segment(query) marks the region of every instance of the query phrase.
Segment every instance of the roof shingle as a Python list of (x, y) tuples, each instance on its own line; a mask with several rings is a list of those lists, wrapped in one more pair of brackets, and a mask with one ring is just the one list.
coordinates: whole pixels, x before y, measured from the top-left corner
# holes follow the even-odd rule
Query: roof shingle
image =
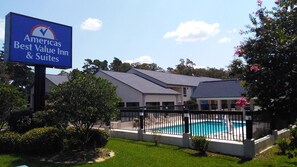
[(196, 89), (193, 94), (193, 97), (196, 98), (236, 98), (241, 97), (243, 93), (246, 93), (246, 91), (241, 85), (239, 80), (223, 80), (219, 81), (211, 81), (201, 82)]
[(99, 74), (98, 73), (101, 72), (123, 83), (143, 93), (150, 94), (179, 94), (179, 93), (171, 89), (164, 88), (158, 85), (140, 77), (136, 75), (128, 73), (117, 72), (107, 71), (100, 70), (96, 75), (95, 73), (95, 76), (99, 76)]
[(127, 72), (129, 73), (133, 73), (149, 80), (153, 82), (154, 82), (153, 80), (155, 79), (164, 84), (168, 86), (168, 85), (172, 85), (189, 86), (196, 87), (200, 82), (207, 81), (213, 81), (220, 80), (220, 79), (205, 77), (197, 77), (182, 75), (178, 74), (174, 74), (165, 72), (161, 72), (138, 69), (132, 69)]

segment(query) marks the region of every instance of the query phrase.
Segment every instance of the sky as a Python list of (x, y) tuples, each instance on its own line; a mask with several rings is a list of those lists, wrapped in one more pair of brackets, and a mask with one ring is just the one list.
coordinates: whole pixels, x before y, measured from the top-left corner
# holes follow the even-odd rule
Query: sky
[[(16, 0), (0, 0), (0, 43), (4, 43), (5, 23), (5, 17), (9, 12), (13, 12), (70, 26), (73, 28), (73, 39), (72, 69), (76, 68), (81, 69), (86, 59), (98, 59), (101, 61), (106, 60), (111, 63), (115, 56), (124, 62), (154, 63), (166, 70), (169, 67), (175, 68), (181, 58), (192, 60), (198, 68), (205, 67), (226, 68), (234, 58), (234, 48), (245, 38), (239, 34), (240, 30), (246, 30), (245, 26), (250, 25), (249, 15), (259, 9), (257, 5), (257, 0), (144, 0), (53, 0), (49, 1), (31, 0), (22, 1)], [(275, 1), (272, 0), (263, 0), (263, 6), (272, 7)], [(57, 69), (47, 68), (47, 73), (54, 74), (60, 73), (61, 69)]]

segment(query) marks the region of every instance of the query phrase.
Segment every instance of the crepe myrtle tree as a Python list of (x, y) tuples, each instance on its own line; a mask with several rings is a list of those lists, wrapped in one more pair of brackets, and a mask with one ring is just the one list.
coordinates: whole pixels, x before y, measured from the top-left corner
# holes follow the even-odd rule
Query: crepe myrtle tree
[(65, 118), (65, 120), (72, 124), (76, 130), (81, 130), (88, 131), (93, 127), (96, 122), (107, 122), (116, 116), (119, 110), (117, 109), (120, 100), (116, 93), (116, 88), (111, 83), (106, 80), (99, 78), (97, 78), (90, 74), (86, 74), (77, 70), (73, 70), (69, 75), (69, 81), (58, 85), (53, 88), (48, 100), (49, 108), (57, 112)]
[(276, 7), (269, 10), (262, 6), (262, 0), (257, 0), (259, 8), (256, 13), (250, 15), (251, 25), (247, 26), (247, 30), (240, 32), (247, 36), (240, 45), (236, 47), (235, 55), (237, 55), (245, 61), (245, 68), (241, 77), (243, 84), (247, 89), (249, 98), (256, 98), (256, 102), (264, 111), (277, 112), (288, 112), (296, 110), (297, 106), (297, 24), (297, 0), (279, 0), (275, 1)]

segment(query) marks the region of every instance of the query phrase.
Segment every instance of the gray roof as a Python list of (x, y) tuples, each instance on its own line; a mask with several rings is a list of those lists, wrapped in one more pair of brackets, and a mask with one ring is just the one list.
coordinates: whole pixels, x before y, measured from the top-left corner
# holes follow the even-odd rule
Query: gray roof
[(205, 77), (197, 77), (189, 76), (185, 75), (175, 74), (164, 72), (151, 71), (147, 70), (137, 69), (134, 68), (129, 70), (128, 73), (133, 73), (151, 81), (161, 85), (164, 86), (172, 85), (185, 86), (189, 86), (196, 87), (200, 82), (207, 81), (213, 81), (220, 80), (220, 79)]
[(239, 80), (223, 80), (219, 81), (213, 81), (201, 82), (195, 90), (193, 94), (193, 97), (196, 98), (235, 98), (242, 97), (242, 93), (246, 93), (246, 91), (241, 85)]
[(175, 95), (179, 94), (179, 93), (171, 89), (164, 88), (158, 85), (140, 77), (136, 75), (128, 73), (117, 72), (107, 71), (100, 70), (95, 76), (100, 76), (97, 74), (101, 72), (125, 84), (141, 92), (141, 93), (150, 94), (171, 94)]
[(60, 75), (46, 74), (46, 78), (52, 82), (53, 84), (57, 85), (62, 83), (68, 81), (68, 77), (65, 75)]

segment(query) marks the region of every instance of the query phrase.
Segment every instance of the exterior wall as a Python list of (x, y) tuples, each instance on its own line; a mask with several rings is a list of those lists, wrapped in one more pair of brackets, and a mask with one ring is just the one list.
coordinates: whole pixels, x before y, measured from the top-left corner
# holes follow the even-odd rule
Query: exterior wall
[[(169, 86), (171, 87), (167, 87), (169, 88), (179, 93), (181, 94), (179, 95), (178, 95), (177, 99), (177, 103), (175, 104), (179, 105), (183, 105), (185, 101), (189, 101), (191, 98), (193, 92), (193, 88), (191, 87), (175, 86)], [(186, 88), (186, 96), (184, 96), (184, 94), (183, 89)]]
[(183, 102), (188, 101), (190, 100), (193, 92), (193, 89), (190, 87), (184, 87), (182, 88), (186, 88), (186, 95), (185, 97), (182, 93)]
[(276, 143), (277, 139), (284, 138), (289, 138), (290, 136), (290, 130), (288, 129), (282, 129), (284, 130), (277, 131), (275, 130), (272, 135), (269, 135), (259, 139), (254, 142), (255, 144), (255, 154), (257, 154), (261, 153), (261, 152), (275, 144), (275, 141)]
[(177, 95), (145, 95), (144, 98), (144, 104), (146, 104), (146, 102), (160, 102), (160, 105), (162, 105), (162, 102), (174, 102), (175, 106), (177, 103)]
[[(217, 140), (208, 140), (209, 142), (209, 146), (208, 151), (237, 156), (241, 157), (244, 155), (243, 152), (244, 146), (242, 142), (236, 142)], [(111, 136), (115, 138), (122, 138), (130, 140), (137, 140), (144, 141), (153, 142), (154, 140), (153, 134), (149, 133), (144, 133), (140, 131), (132, 131), (124, 130), (114, 129), (110, 131)], [(188, 133), (188, 135), (181, 136), (175, 135), (158, 134), (159, 136), (160, 143), (166, 144), (175, 145), (180, 147), (193, 148), (191, 143), (193, 142), (191, 140)], [(189, 140), (188, 142), (186, 141)]]
[(99, 72), (95, 75), (98, 77), (100, 77), (109, 81), (118, 88), (116, 90), (117, 95), (121, 98), (124, 103), (131, 102), (139, 102), (139, 105), (142, 106), (144, 105), (143, 94), (137, 90), (109, 76), (101, 72)]
[[(243, 142), (229, 141), (212, 139), (208, 139), (209, 143), (208, 151), (213, 152), (230, 155), (242, 157), (250, 159), (254, 158), (256, 154), (258, 154), (267, 149), (271, 148), (271, 146), (275, 144), (276, 140), (283, 137), (289, 137), (290, 133), (290, 129), (284, 129), (279, 131), (274, 131), (272, 135), (269, 135), (255, 141), (254, 139), (247, 139)], [(117, 129), (112, 129), (110, 132), (111, 136), (117, 138), (122, 138), (132, 140), (148, 141), (153, 142), (153, 134), (149, 133), (143, 133), (143, 130), (134, 131), (130, 131)], [(160, 138), (160, 143), (175, 145), (180, 147), (193, 148), (191, 139), (190, 138), (190, 134), (183, 134), (183, 136), (174, 135), (158, 134)]]

